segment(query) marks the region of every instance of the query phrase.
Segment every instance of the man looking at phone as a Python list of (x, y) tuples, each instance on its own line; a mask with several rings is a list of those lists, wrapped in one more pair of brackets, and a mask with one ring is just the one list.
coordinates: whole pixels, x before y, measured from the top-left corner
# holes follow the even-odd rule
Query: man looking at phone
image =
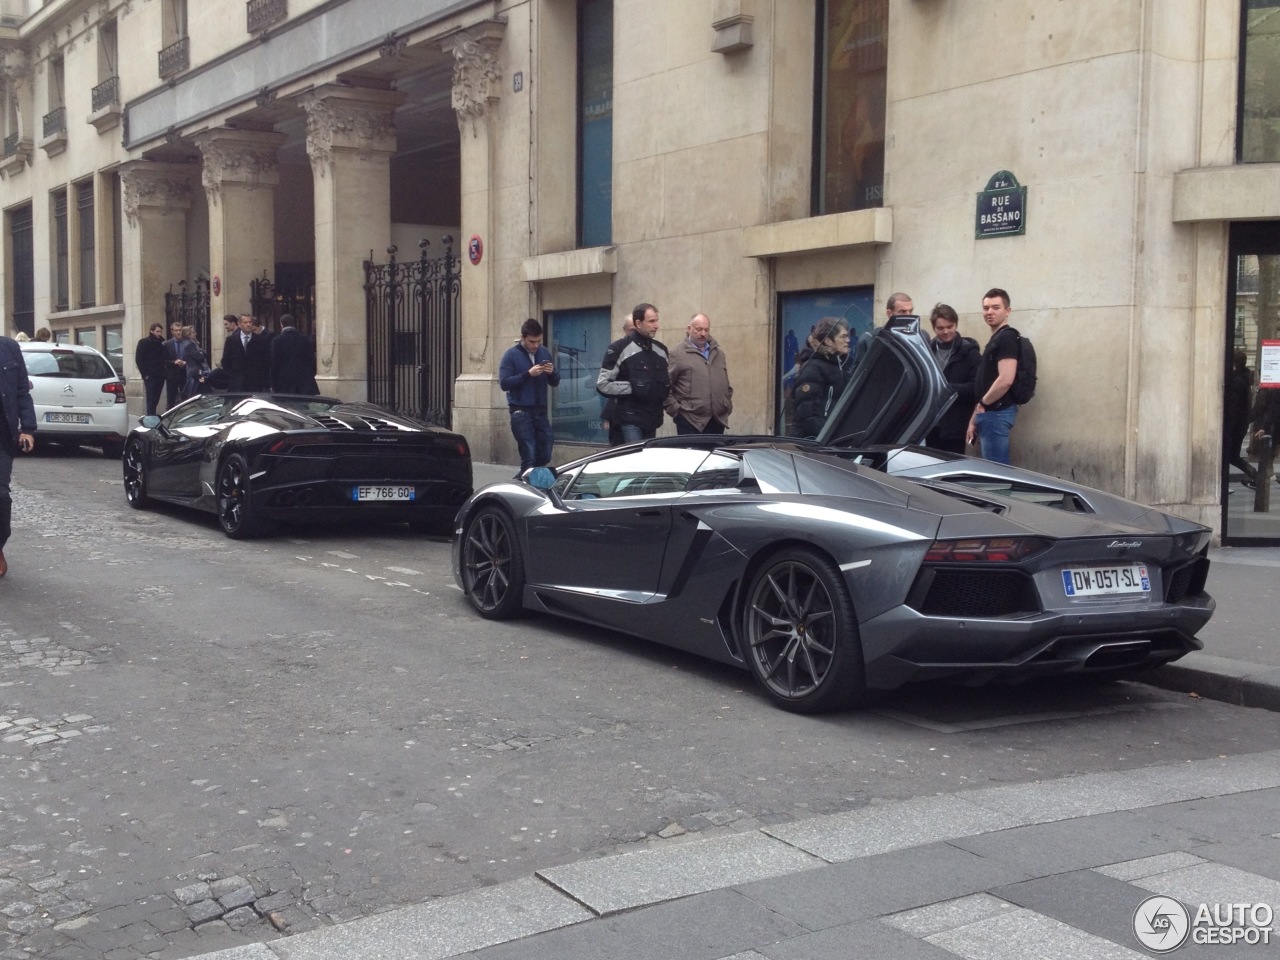
[(521, 473), (532, 467), (545, 466), (550, 462), (553, 444), (552, 431), (548, 415), (548, 387), (557, 387), (561, 376), (554, 368), (550, 352), (543, 343), (544, 329), (538, 320), (531, 318), (522, 323), (520, 340), (504, 353), (500, 363), (499, 386), (507, 393), (511, 429), (519, 451)]

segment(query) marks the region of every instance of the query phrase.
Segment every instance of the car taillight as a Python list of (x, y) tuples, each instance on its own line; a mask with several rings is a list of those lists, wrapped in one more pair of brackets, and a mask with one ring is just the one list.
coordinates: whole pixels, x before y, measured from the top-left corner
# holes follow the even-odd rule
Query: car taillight
[(1018, 563), (1048, 548), (1049, 543), (1043, 539), (1031, 537), (1017, 538), (985, 538), (954, 540), (938, 540), (931, 545), (924, 558), (924, 562), (985, 563)]
[(126, 403), (125, 388), (124, 383), (119, 381), (103, 383), (101, 390), (105, 393), (114, 394), (116, 403)]

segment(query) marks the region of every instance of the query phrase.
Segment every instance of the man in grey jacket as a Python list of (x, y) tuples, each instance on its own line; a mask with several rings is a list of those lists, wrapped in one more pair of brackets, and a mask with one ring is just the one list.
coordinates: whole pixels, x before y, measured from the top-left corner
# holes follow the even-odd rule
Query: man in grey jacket
[(732, 409), (732, 387), (729, 382), (725, 357), (717, 342), (710, 335), (710, 320), (705, 314), (697, 313), (692, 317), (687, 329), (687, 338), (672, 349), (669, 362), (670, 391), (665, 402), (665, 410), (673, 418), (678, 434), (725, 434)]

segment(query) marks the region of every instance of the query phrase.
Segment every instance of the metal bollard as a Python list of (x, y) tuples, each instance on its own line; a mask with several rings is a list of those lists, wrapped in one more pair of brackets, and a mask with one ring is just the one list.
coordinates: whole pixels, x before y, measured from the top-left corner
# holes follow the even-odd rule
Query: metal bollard
[(1270, 501), (1271, 480), (1274, 464), (1274, 449), (1272, 436), (1264, 435), (1258, 442), (1258, 457), (1257, 480), (1254, 502), (1254, 513), (1269, 513)]

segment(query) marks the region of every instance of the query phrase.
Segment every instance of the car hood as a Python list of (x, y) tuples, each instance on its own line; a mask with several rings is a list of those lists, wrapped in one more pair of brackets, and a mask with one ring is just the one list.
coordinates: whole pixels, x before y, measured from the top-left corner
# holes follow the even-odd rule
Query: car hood
[(861, 447), (880, 444), (919, 444), (954, 401), (957, 393), (944, 377), (922, 330), (920, 317), (901, 316), (893, 318), (872, 333), (870, 343), (841, 396), (834, 405), (816, 440), (823, 445), (842, 447)]

